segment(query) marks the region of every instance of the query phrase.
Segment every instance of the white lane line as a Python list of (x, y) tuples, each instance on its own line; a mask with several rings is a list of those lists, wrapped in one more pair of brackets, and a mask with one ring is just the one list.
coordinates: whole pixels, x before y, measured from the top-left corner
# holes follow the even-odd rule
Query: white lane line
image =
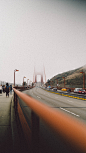
[(79, 117), (81, 116), (77, 115), (75, 116)]
[(78, 117), (80, 117), (80, 116), (76, 114), (65, 109), (61, 107), (59, 108), (62, 109), (62, 110), (67, 112)]
[(70, 111), (66, 110), (65, 109), (66, 112), (70, 113)]
[(75, 103), (73, 101), (67, 100), (68, 102)]
[(70, 111), (71, 114), (76, 115), (75, 113), (71, 112)]
[(38, 96), (37, 96), (40, 100), (42, 98)]

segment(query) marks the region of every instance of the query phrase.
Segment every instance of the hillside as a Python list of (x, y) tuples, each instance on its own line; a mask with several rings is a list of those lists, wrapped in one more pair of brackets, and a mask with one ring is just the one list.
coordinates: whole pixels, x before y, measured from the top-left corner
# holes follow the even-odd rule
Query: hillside
[[(56, 78), (58, 80), (58, 84), (63, 87), (64, 85), (64, 79), (61, 77), (65, 77), (65, 86), (68, 87), (75, 87), (73, 88), (78, 87), (83, 87), (83, 74), (79, 73), (81, 72), (85, 72), (85, 77), (86, 75), (86, 65), (83, 65), (85, 66), (76, 69), (65, 72), (57, 75), (50, 79), (50, 81), (54, 81), (52, 83), (52, 85), (56, 86), (57, 83)], [(85, 82), (85, 88), (86, 86), (86, 80)]]

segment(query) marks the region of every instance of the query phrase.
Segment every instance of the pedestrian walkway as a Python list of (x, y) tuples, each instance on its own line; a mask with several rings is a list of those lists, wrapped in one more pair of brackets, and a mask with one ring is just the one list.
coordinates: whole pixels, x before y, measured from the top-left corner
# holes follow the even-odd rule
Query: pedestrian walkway
[(10, 152), (8, 153), (12, 152), (13, 145), (11, 128), (11, 100), (13, 95), (12, 94), (10, 95), (9, 93), (9, 97), (6, 98), (6, 93), (2, 93), (1, 95), (0, 93), (0, 153), (5, 153)]
[(27, 153), (27, 147), (25, 142), (27, 141), (24, 138), (20, 123), (18, 117), (19, 116), (15, 114), (14, 104), (13, 97), (13, 92), (11, 95), (9, 92), (9, 97), (6, 97), (6, 93), (2, 93), (1, 95), (0, 93), (0, 153), (23, 153), (23, 152)]

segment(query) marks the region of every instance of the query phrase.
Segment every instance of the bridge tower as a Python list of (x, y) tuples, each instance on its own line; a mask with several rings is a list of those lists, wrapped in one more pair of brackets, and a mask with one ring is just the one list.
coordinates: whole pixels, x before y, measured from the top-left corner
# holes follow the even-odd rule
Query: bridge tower
[(42, 84), (45, 80), (46, 83), (46, 77), (45, 70), (44, 66), (41, 70), (37, 70), (34, 66), (34, 68), (33, 81), (35, 83), (37, 83), (37, 75), (40, 75), (41, 77), (41, 82)]

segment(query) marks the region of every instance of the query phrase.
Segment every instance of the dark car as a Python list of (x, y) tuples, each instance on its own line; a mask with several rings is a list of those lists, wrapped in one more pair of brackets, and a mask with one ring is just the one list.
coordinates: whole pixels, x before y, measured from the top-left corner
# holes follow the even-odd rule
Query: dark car
[(86, 91), (83, 89), (81, 89), (77, 92), (80, 94), (86, 94)]
[(51, 90), (56, 91), (57, 91), (57, 88), (54, 88)]

